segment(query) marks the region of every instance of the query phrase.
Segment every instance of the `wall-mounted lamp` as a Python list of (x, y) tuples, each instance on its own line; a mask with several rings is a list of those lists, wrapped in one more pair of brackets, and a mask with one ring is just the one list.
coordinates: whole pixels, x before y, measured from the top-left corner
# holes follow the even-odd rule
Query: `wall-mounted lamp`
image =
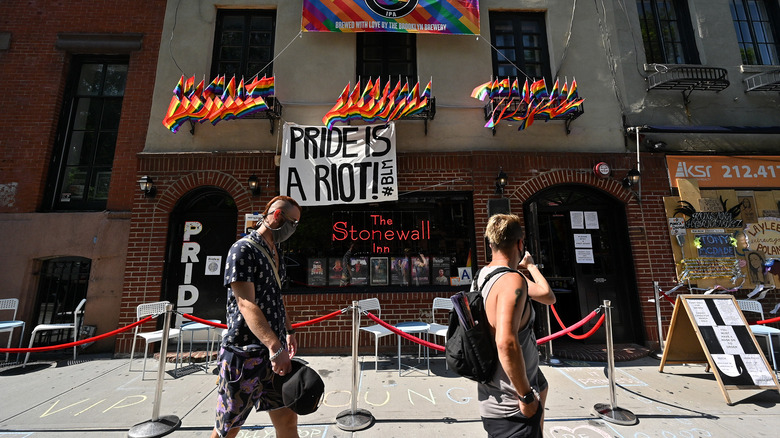
[(504, 190), (508, 182), (508, 177), (501, 167), (498, 175), (495, 180), (496, 191), (495, 193), (503, 196)]
[(253, 196), (257, 196), (259, 195), (261, 191), (258, 178), (254, 175), (251, 175), (248, 180), (248, 186), (249, 190)]
[(625, 188), (630, 188), (638, 184), (640, 180), (640, 172), (635, 169), (631, 169), (623, 180), (622, 183)]
[(156, 188), (154, 185), (153, 179), (149, 176), (145, 175), (140, 178), (138, 182), (139, 186), (145, 197), (154, 197), (156, 193)]

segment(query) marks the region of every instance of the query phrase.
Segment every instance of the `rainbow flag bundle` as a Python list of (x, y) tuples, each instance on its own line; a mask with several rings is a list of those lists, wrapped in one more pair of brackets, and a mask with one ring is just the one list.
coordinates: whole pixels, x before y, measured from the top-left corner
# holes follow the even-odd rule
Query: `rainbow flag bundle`
[(431, 97), (431, 85), (430, 81), (421, 93), (419, 81), (410, 91), (408, 83), (401, 85), (400, 80), (391, 91), (389, 82), (382, 88), (380, 78), (372, 82), (370, 78), (365, 87), (361, 90), (360, 81), (350, 90), (350, 83), (345, 87), (333, 108), (321, 120), (330, 130), (336, 122), (346, 123), (351, 120), (362, 120), (369, 123), (394, 121), (401, 118), (418, 114), (426, 108)]
[[(551, 90), (548, 94), (545, 80), (541, 79), (533, 82), (529, 85), (527, 78), (521, 90), (517, 79), (510, 83), (509, 77), (487, 82), (475, 87), (470, 96), (483, 101), (488, 100), (500, 99), (485, 127), (494, 128), (500, 121), (505, 120), (521, 122), (518, 130), (526, 129), (533, 123), (535, 116), (542, 115), (550, 119), (567, 115), (577, 110), (582, 104), (584, 99), (578, 97), (576, 79), (573, 79), (570, 88), (565, 81), (560, 87), (557, 78)], [(510, 110), (515, 103), (514, 110)]]
[(194, 76), (188, 79), (182, 76), (174, 89), (172, 98), (162, 124), (175, 133), (187, 121), (202, 123), (208, 121), (215, 126), (220, 120), (230, 120), (268, 109), (265, 99), (274, 94), (274, 77), (257, 77), (247, 84), (242, 78), (237, 85), (234, 76), (226, 85), (226, 77), (222, 75), (215, 78), (206, 86), (205, 79), (196, 85)]

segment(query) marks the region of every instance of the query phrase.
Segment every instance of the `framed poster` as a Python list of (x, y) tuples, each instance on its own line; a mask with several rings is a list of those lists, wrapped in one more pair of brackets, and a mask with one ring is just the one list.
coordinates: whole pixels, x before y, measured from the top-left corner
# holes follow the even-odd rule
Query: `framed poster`
[(349, 268), (343, 265), (343, 261), (341, 257), (330, 257), (328, 260), (328, 285), (333, 286), (337, 286), (341, 285), (342, 276), (345, 272), (344, 271)]
[(309, 258), (307, 264), (307, 271), (308, 285), (313, 286), (325, 286), (327, 282), (325, 267), (327, 264), (327, 258)]
[(388, 285), (389, 279), (389, 262), (387, 257), (371, 257), (370, 260), (371, 271), (370, 274), (370, 283), (372, 286), (377, 285)]
[(408, 286), (410, 283), (410, 270), (409, 259), (404, 256), (402, 257), (390, 257), (390, 268), (391, 272), (390, 279), (390, 284), (397, 285)]
[(368, 285), (368, 280), (369, 275), (368, 258), (366, 257), (352, 257), (350, 261), (352, 276), (350, 284), (355, 285)]
[(450, 285), (450, 262), (449, 257), (432, 257), (432, 266), (433, 284), (440, 285)]
[(426, 285), (430, 284), (430, 271), (429, 258), (421, 254), (416, 256), (411, 256), (411, 279), (413, 285)]

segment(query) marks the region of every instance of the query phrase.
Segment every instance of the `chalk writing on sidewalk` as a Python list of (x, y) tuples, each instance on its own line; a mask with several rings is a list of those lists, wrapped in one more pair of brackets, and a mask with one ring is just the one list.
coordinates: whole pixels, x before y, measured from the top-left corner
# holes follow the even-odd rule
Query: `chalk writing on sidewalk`
[[(406, 397), (412, 406), (428, 405), (437, 406), (437, 394), (431, 389), (416, 391), (412, 389), (405, 389), (399, 388), (398, 391), (367, 391), (363, 393), (363, 399), (365, 403), (373, 407), (384, 406), (391, 402), (394, 393), (396, 397)], [(330, 407), (346, 407), (351, 405), (351, 392), (346, 390), (333, 390), (325, 393), (323, 400), (323, 405)], [(457, 387), (453, 387), (445, 390), (444, 396), (439, 399), (445, 399), (452, 403), (463, 405), (471, 402), (475, 391), (469, 391), (463, 388)], [(361, 399), (360, 394), (357, 399)], [(471, 396), (467, 395), (472, 392)], [(400, 396), (397, 392), (401, 392)]]
[(39, 417), (41, 418), (60, 413), (65, 413), (69, 415), (77, 416), (99, 406), (101, 413), (105, 413), (114, 409), (121, 409), (141, 403), (147, 400), (147, 396), (141, 395), (135, 395), (133, 396), (127, 396), (113, 403), (110, 402), (106, 403), (106, 399), (90, 402), (89, 398), (64, 406), (58, 407), (61, 400), (57, 400)]

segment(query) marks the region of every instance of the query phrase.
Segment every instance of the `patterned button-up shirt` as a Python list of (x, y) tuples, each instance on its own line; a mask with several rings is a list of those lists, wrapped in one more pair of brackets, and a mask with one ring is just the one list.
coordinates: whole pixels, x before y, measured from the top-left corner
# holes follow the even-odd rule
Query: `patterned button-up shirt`
[[(255, 287), (255, 302), (263, 312), (272, 330), (286, 349), (286, 313), (282, 297), (281, 289), (274, 274), (272, 263), (260, 250), (243, 239), (234, 243), (229, 251), (226, 262), (224, 284), (227, 288), (227, 301), (226, 316), (228, 331), (222, 342), (223, 346), (227, 346), (243, 350), (259, 350), (267, 352), (266, 348), (250, 329), (238, 308), (237, 301), (230, 286), (234, 282), (252, 282)], [(246, 238), (261, 246), (272, 256), (275, 252), (257, 232), (253, 231)], [(286, 267), (281, 256), (280, 258), (279, 274), (282, 280), (286, 274)]]

